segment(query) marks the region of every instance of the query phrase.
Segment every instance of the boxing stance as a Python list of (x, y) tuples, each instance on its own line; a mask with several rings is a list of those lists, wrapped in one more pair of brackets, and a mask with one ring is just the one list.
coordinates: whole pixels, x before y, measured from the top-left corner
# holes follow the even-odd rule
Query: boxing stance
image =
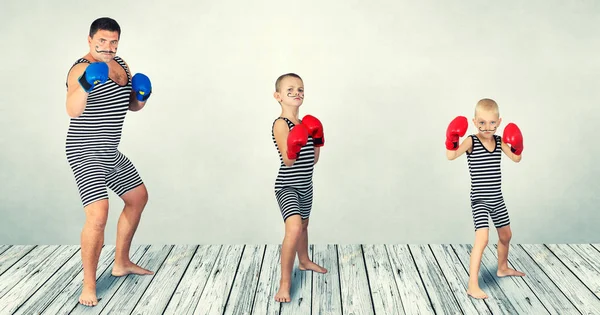
[(308, 236), (307, 229), (313, 201), (313, 187), (312, 178), (314, 167), (318, 160), (321, 148), (325, 143), (322, 123), (315, 116), (307, 115), (298, 120), (299, 107), (303, 104), (304, 94), (304, 88), (302, 80), (297, 74), (289, 73), (279, 77), (276, 82), (274, 96), (282, 108), (281, 116), (274, 120), (272, 131), (272, 139), (278, 151), (280, 160), (280, 167), (275, 183), (275, 196), (278, 203), (285, 226), (285, 235), (281, 250), (281, 272), (280, 287), (274, 298), (279, 302), (290, 302), (291, 275), (294, 261), (297, 253), (299, 261), (299, 269), (326, 273), (327, 270), (311, 261), (308, 255)]
[(116, 55), (121, 32), (119, 24), (111, 18), (99, 18), (91, 24), (88, 40), (90, 49), (89, 53), (75, 62), (69, 71), (67, 81), (67, 97), (66, 102), (67, 112), (71, 118), (66, 140), (66, 152), (67, 160), (73, 172), (80, 197), (86, 216), (86, 220), (81, 235), (81, 252), (84, 276), (82, 293), (79, 298), (80, 303), (87, 306), (95, 306), (99, 302), (96, 293), (96, 270), (104, 239), (104, 231), (108, 214), (108, 187), (124, 201), (125, 205), (118, 222), (115, 257), (112, 276), (121, 276), (132, 274), (154, 274), (130, 261), (129, 252), (132, 240), (148, 198), (146, 188), (136, 169), (129, 159), (118, 150), (124, 120), (128, 110), (139, 111), (144, 107), (152, 91), (151, 82), (146, 75), (139, 73), (131, 77), (129, 68), (125, 61)]
[(502, 151), (514, 162), (519, 162), (522, 156), (523, 146), (523, 138), (520, 130), (515, 123), (509, 123), (504, 129), (502, 138), (495, 133), (502, 120), (499, 116), (499, 109), (497, 103), (490, 99), (482, 99), (477, 104), (473, 121), (479, 132), (475, 134), (469, 135), (459, 146), (459, 139), (464, 136), (468, 128), (467, 117), (459, 116), (452, 120), (447, 129), (446, 140), (447, 158), (452, 161), (466, 152), (471, 180), (470, 198), (475, 232), (475, 240), (470, 259), (469, 278), (467, 294), (478, 299), (488, 298), (486, 294), (479, 286), (478, 278), (482, 255), (488, 243), (489, 230), (488, 215), (492, 220), (499, 236), (498, 249), (498, 265), (497, 276), (524, 276), (525, 273), (508, 268), (508, 257), (509, 245), (512, 235), (509, 216), (503, 197), (501, 189), (501, 163)]

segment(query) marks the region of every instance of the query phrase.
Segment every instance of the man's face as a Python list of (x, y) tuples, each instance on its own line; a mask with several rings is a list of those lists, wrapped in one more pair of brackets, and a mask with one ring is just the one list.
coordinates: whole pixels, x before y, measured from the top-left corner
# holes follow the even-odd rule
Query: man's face
[(115, 56), (117, 51), (119, 39), (119, 33), (115, 31), (99, 30), (91, 37), (88, 36), (88, 41), (90, 48), (90, 52), (95, 59), (101, 61), (109, 63)]

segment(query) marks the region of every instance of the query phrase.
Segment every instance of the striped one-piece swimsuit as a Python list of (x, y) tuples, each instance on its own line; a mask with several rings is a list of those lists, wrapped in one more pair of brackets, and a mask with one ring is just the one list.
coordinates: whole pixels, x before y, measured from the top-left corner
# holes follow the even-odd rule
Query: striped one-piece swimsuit
[[(280, 159), (280, 167), (274, 184), (275, 194), (284, 221), (292, 215), (299, 215), (304, 220), (309, 218), (312, 207), (313, 195), (313, 184), (312, 180), (315, 158), (315, 152), (313, 139), (310, 135), (306, 144), (303, 146), (295, 162), (292, 166), (286, 166), (283, 161), (283, 154), (287, 152), (281, 152), (278, 147), (272, 130), (272, 138), (275, 145), (278, 150)], [(278, 119), (284, 119), (291, 131), (295, 124), (288, 119), (283, 117), (279, 117), (273, 122), (273, 126)]]
[[(66, 139), (66, 156), (75, 178), (81, 200), (84, 207), (96, 201), (108, 198), (107, 187), (120, 196), (143, 183), (136, 169), (129, 159), (118, 150), (121, 138), (123, 123), (128, 111), (132, 88), (131, 83), (131, 77), (126, 65), (120, 57), (113, 58), (121, 65), (127, 74), (128, 82), (124, 87), (109, 78), (104, 84), (96, 85), (93, 90), (89, 93), (85, 109), (81, 115), (75, 118), (71, 118)], [(82, 58), (75, 62), (73, 66), (80, 63), (91, 63), (87, 60)]]
[(489, 228), (488, 219), (488, 215), (491, 217), (496, 228), (500, 228), (510, 224), (508, 212), (504, 202), (501, 187), (501, 160), (502, 156), (501, 143), (501, 137), (498, 135), (493, 135), (496, 143), (493, 151), (490, 152), (481, 142), (476, 135), (470, 135), (473, 141), (472, 152), (466, 152), (471, 180), (471, 191), (470, 193), (471, 205), (475, 230), (483, 228)]

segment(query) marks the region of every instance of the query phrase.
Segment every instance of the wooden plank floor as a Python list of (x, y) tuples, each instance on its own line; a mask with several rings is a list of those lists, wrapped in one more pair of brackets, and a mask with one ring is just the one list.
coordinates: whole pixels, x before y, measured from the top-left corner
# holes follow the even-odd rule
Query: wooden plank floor
[(524, 278), (500, 278), (496, 277), (497, 259), (496, 245), (490, 245), (484, 252), (480, 274), (480, 284), (490, 297), (486, 300), (475, 300), (465, 294), (471, 245), (395, 245), (311, 245), (309, 253), (312, 259), (330, 270), (327, 274), (299, 271), (297, 260), (293, 273), (292, 302), (280, 304), (272, 299), (278, 288), (280, 269), (279, 245), (140, 245), (132, 247), (131, 256), (133, 261), (156, 272), (150, 276), (112, 277), (111, 272), (114, 256), (114, 246), (103, 246), (97, 273), (99, 304), (95, 307), (87, 307), (77, 304), (83, 277), (79, 246), (0, 245), (0, 314), (296, 314), (361, 314), (589, 314), (600, 314), (600, 244), (512, 244), (509, 259), (510, 266), (526, 273)]

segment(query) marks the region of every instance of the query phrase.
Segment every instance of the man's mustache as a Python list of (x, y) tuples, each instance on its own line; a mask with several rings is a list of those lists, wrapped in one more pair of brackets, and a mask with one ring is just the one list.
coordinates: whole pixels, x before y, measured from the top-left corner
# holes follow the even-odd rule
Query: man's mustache
[(117, 51), (104, 50), (100, 50), (96, 49), (96, 52), (99, 53), (106, 53), (115, 54), (116, 52)]

